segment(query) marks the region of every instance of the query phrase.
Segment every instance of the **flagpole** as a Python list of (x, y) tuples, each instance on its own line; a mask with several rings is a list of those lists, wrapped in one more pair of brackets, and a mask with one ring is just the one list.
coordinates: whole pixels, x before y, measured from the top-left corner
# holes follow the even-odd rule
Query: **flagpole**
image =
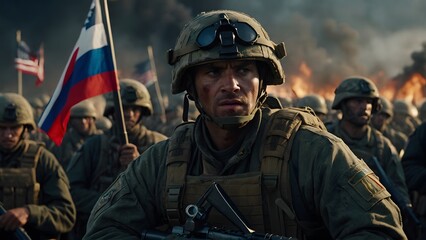
[[(119, 124), (118, 124), (120, 132), (122, 133), (122, 135), (120, 139), (122, 144), (129, 144), (127, 132), (125, 124), (124, 115), (121, 98), (120, 90), (118, 87), (118, 90), (113, 92), (114, 96), (114, 107), (119, 110), (118, 115), (115, 110), (115, 115)], [(111, 52), (113, 64), (116, 83), (119, 86), (117, 71), (114, 43), (113, 44), (112, 34), (109, 15), (107, 0), (104, 0), (104, 5), (105, 17), (107, 25), (107, 34), (111, 49)]]
[(159, 82), (155, 65), (154, 57), (153, 53), (152, 46), (149, 45), (147, 50), (148, 52), (151, 68), (156, 78), (154, 82), (155, 91), (159, 102), (160, 110), (160, 119), (164, 124), (166, 121), (165, 110), (163, 102), (163, 100), (159, 84), (158, 82)]
[[(21, 95), (22, 95), (22, 72), (19, 70), (17, 70), (18, 74), (18, 94)], [(18, 47), (19, 47), (21, 40), (21, 32), (22, 31), (18, 30), (16, 32), (16, 39)]]

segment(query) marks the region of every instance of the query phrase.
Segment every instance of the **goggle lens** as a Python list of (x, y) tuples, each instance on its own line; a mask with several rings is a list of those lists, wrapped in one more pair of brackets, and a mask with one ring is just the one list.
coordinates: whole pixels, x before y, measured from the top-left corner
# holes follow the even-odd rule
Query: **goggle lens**
[(197, 45), (201, 48), (209, 48), (217, 42), (219, 38), (218, 36), (220, 32), (228, 31), (233, 32), (236, 36), (236, 40), (244, 44), (251, 44), (256, 41), (258, 35), (254, 29), (246, 23), (238, 22), (234, 24), (228, 24), (227, 26), (214, 24), (207, 27), (202, 30), (198, 35), (196, 41)]

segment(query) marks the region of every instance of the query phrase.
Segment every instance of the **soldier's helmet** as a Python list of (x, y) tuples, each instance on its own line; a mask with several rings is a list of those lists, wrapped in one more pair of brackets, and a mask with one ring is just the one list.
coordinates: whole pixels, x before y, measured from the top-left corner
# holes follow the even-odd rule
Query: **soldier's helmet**
[(315, 113), (325, 114), (325, 116), (328, 112), (327, 104), (325, 100), (325, 98), (320, 95), (316, 94), (309, 94), (311, 95), (307, 95), (297, 100), (297, 107), (303, 107), (307, 106), (311, 108), (315, 111)]
[(394, 114), (411, 116), (412, 117), (417, 117), (418, 115), (418, 109), (412, 104), (405, 100), (400, 99), (398, 99), (393, 102), (394, 107)]
[[(133, 79), (120, 79), (119, 83), (120, 87), (121, 100), (123, 107), (130, 106), (136, 106), (141, 107), (141, 116), (148, 116), (153, 114), (153, 108), (149, 93), (146, 87), (141, 83)], [(105, 117), (113, 113), (114, 107), (114, 101), (112, 93), (110, 93), (105, 96), (106, 98), (106, 105), (104, 113)]]
[(380, 110), (379, 97), (379, 92), (376, 86), (370, 79), (364, 77), (354, 76), (343, 80), (336, 89), (334, 93), (335, 93), (335, 97), (332, 104), (332, 109), (341, 109), (341, 103), (346, 99), (359, 97), (364, 98), (369, 98), (373, 100), (373, 113), (374, 113)]
[(27, 127), (30, 131), (36, 128), (36, 126), (33, 115), (33, 111), (31, 106), (27, 100), (22, 96), (15, 93), (2, 93), (0, 96), (0, 125), (5, 124), (21, 124)]
[(93, 103), (89, 101), (83, 101), (73, 106), (70, 111), (70, 117), (77, 117), (82, 118), (87, 117), (91, 117), (95, 119), (97, 118), (97, 112), (95, 107)]
[(31, 106), (35, 109), (42, 108), (44, 108), (44, 104), (41, 98), (37, 97), (33, 97), (35, 98), (32, 98), (29, 102)]
[(264, 62), (267, 69), (262, 77), (265, 85), (278, 85), (284, 82), (285, 77), (279, 60), (286, 55), (284, 43), (276, 44), (271, 40), (263, 27), (253, 18), (243, 13), (227, 10), (215, 10), (217, 11), (203, 12), (201, 13), (184, 26), (177, 40), (175, 47), (168, 51), (168, 63), (173, 66), (172, 75), (172, 93), (177, 94), (189, 89), (191, 78), (188, 71), (191, 67), (210, 62), (214, 62), (220, 60), (242, 59), (259, 61)]
[(381, 106), (380, 113), (384, 113), (388, 115), (389, 117), (393, 117), (394, 112), (394, 108), (392, 103), (387, 98), (381, 97), (380, 98), (380, 102)]

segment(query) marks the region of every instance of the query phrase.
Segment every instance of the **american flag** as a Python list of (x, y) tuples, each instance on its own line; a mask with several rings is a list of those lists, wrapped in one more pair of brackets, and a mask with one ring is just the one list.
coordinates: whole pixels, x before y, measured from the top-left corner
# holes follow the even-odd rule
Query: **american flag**
[(153, 84), (157, 79), (156, 73), (152, 70), (150, 59), (148, 59), (138, 63), (135, 67), (135, 75), (136, 79), (142, 83), (147, 87)]
[(39, 86), (44, 80), (44, 49), (42, 45), (37, 53), (33, 53), (28, 46), (24, 41), (20, 41), (18, 44), (17, 54), (17, 58), (15, 58), (15, 66), (17, 70), (27, 74), (33, 75), (37, 77), (36, 86)]

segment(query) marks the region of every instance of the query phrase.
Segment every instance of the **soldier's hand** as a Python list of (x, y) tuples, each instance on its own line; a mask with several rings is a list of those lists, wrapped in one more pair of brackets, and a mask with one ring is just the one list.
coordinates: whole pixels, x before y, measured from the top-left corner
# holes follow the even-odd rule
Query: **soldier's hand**
[(126, 166), (132, 161), (138, 157), (139, 157), (140, 154), (139, 153), (136, 146), (133, 144), (129, 143), (129, 144), (122, 145), (120, 148), (120, 157), (119, 159), (122, 166)]
[(22, 207), (20, 208), (16, 208), (8, 210), (7, 212), (0, 216), (0, 229), (2, 229), (6, 231), (11, 231), (15, 230), (20, 227), (24, 226), (27, 222), (29, 217), (29, 211), (26, 207)]

